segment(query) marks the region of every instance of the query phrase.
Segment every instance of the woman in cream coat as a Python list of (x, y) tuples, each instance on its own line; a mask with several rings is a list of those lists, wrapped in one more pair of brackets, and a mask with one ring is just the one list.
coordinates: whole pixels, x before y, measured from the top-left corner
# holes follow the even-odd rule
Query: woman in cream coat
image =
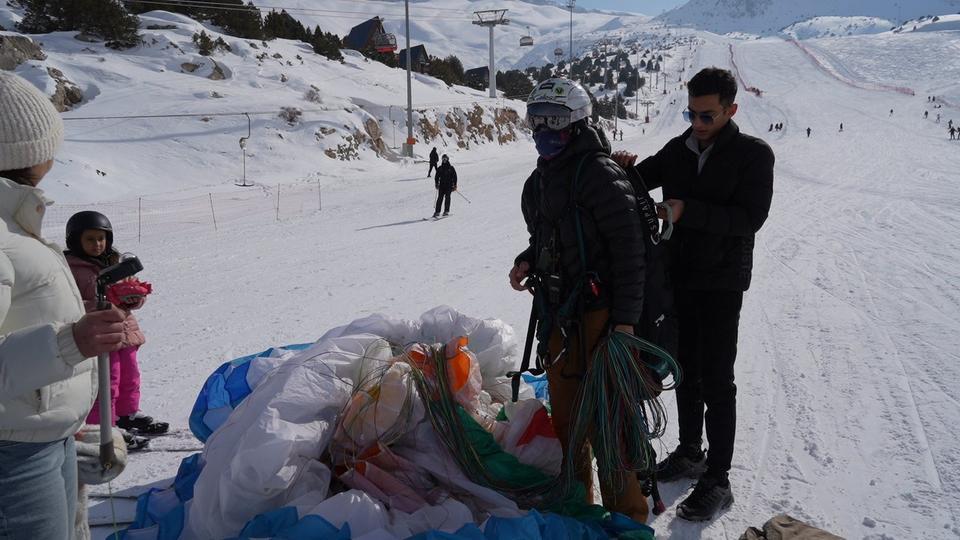
[(85, 314), (83, 303), (60, 247), (41, 238), (42, 219), (48, 202), (36, 186), (52, 167), (54, 155), (63, 138), (63, 123), (58, 113), (43, 93), (21, 78), (8, 72), (0, 72), (0, 261), (0, 538), (61, 540), (71, 538), (77, 493), (77, 468), (74, 438), (97, 394), (96, 356), (121, 347), (123, 313), (114, 309)]

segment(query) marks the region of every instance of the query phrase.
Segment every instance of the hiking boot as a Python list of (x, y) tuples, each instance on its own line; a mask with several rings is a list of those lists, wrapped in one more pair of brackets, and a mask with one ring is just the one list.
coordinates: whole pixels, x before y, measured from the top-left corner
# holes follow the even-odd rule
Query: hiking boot
[(158, 435), (166, 433), (169, 428), (169, 424), (165, 422), (157, 422), (151, 417), (138, 412), (134, 414), (126, 416), (120, 416), (116, 422), (116, 426), (124, 430), (129, 431), (135, 434), (146, 435)]
[(693, 449), (680, 445), (676, 450), (672, 452), (663, 460), (657, 464), (657, 480), (665, 482), (673, 481), (683, 478), (689, 478), (698, 479), (706, 470), (706, 457), (705, 452), (701, 449)]
[(128, 453), (135, 452), (148, 448), (150, 441), (147, 437), (137, 436), (125, 430), (121, 430), (122, 436), (126, 444)]
[(677, 508), (677, 516), (688, 521), (706, 521), (711, 520), (721, 511), (730, 507), (734, 501), (729, 481), (724, 477), (719, 477), (703, 475), (695, 486), (692, 492)]

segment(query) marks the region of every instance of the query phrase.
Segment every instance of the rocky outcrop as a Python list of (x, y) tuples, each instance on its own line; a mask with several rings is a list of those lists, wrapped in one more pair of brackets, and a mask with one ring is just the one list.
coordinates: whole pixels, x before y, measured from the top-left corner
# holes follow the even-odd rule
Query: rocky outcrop
[(213, 61), (213, 68), (211, 74), (207, 77), (211, 80), (217, 81), (226, 79), (227, 77), (222, 66), (220, 66), (217, 62)]
[(71, 109), (83, 101), (83, 94), (79, 87), (71, 81), (58, 69), (48, 67), (47, 71), (49, 75), (56, 83), (56, 90), (51, 100), (57, 110), (63, 112)]
[(12, 70), (27, 60), (44, 60), (47, 58), (38, 44), (28, 37), (16, 35), (0, 35), (0, 69), (7, 70)]

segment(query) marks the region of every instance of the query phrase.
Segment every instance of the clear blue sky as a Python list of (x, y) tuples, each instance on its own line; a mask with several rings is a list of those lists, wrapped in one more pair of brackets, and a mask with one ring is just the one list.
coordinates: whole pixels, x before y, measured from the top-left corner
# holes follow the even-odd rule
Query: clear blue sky
[(648, 15), (658, 15), (663, 11), (686, 3), (686, 0), (577, 0), (577, 5), (589, 8), (617, 10), (647, 14)]

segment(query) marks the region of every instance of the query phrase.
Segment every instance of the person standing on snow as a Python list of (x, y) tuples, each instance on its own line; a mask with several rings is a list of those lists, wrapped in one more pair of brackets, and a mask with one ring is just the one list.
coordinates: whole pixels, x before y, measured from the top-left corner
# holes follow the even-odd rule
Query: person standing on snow
[(448, 156), (445, 153), (442, 157), (442, 162), (435, 175), (435, 185), (438, 192), (435, 208), (434, 219), (440, 215), (442, 202), (444, 206), (443, 216), (449, 215), (451, 202), (451, 196), (452, 192), (457, 190), (457, 174), (455, 168), (450, 164)]
[[(12, 73), (0, 71), (0, 217), (4, 223), (0, 230), (0, 538), (67, 539), (73, 535), (78, 493), (78, 469), (75, 436), (94, 402), (97, 389), (96, 355), (110, 353), (122, 347), (123, 313), (115, 308), (85, 314), (84, 304), (59, 247), (41, 237), (43, 215), (48, 203), (37, 186), (50, 170), (64, 135), (64, 124), (49, 98), (28, 82)], [(114, 468), (122, 467), (115, 457)]]
[(956, 136), (956, 129), (952, 127), (949, 129), (950, 139), (951, 140), (955, 140)]
[(428, 178), (430, 178), (433, 172), (437, 167), (439, 160), (438, 151), (434, 146), (429, 155), (429, 163)]
[[(589, 94), (577, 83), (566, 78), (552, 78), (539, 83), (527, 99), (527, 125), (531, 128), (539, 156), (536, 167), (523, 186), (521, 208), (529, 236), (529, 245), (515, 260), (508, 279), (516, 291), (527, 291), (529, 274), (536, 271), (536, 280), (548, 280), (556, 293), (540, 289), (554, 322), (547, 349), (550, 363), (547, 373), (553, 425), (566, 457), (573, 452), (574, 477), (585, 485), (588, 502), (592, 500), (592, 471), (589, 447), (569, 448), (569, 437), (576, 419), (575, 402), (598, 341), (613, 330), (634, 334), (634, 326), (639, 322), (643, 305), (645, 245), (641, 234), (644, 229), (637, 210), (635, 192), (624, 171), (609, 158), (610, 144), (600, 127), (589, 124), (592, 110)], [(635, 474), (620, 474), (612, 485), (600, 485), (604, 506), (644, 524), (648, 516), (648, 504)], [(570, 300), (581, 305), (575, 317), (556, 320), (561, 306)], [(583, 231), (578, 233), (574, 211), (578, 212)], [(593, 286), (577, 286), (589, 278)], [(596, 273), (596, 282), (586, 276)]]
[(843, 132), (843, 124), (841, 121), (839, 128), (839, 132)]
[(806, 133), (808, 138), (810, 137), (812, 129), (809, 127), (807, 128), (806, 129)]
[[(152, 417), (139, 413), (140, 397), (140, 373), (136, 354), (146, 340), (132, 311), (142, 307), (145, 298), (141, 296), (128, 304), (118, 305), (125, 313), (123, 340), (124, 347), (110, 354), (111, 392), (111, 409), (113, 416), (110, 423), (124, 430), (124, 438), (130, 451), (140, 450), (148, 446), (150, 441), (142, 435), (159, 435), (168, 432), (168, 423), (155, 421)], [(113, 246), (113, 229), (108, 217), (93, 211), (82, 211), (73, 215), (67, 222), (65, 238), (68, 249), (64, 253), (88, 311), (96, 310), (96, 279), (101, 271), (120, 262), (120, 254)], [(87, 424), (101, 424), (99, 408), (95, 406), (87, 417)]]
[[(649, 190), (662, 186), (665, 203), (672, 209), (673, 237), (668, 244), (671, 277), (674, 287), (675, 307), (679, 321), (679, 351), (677, 359), (683, 373), (683, 382), (676, 389), (679, 427), (679, 446), (658, 464), (657, 478), (662, 481), (699, 478), (692, 492), (677, 508), (678, 517), (695, 521), (709, 520), (734, 501), (728, 476), (733, 457), (736, 428), (736, 387), (734, 380), (740, 313), (744, 294), (751, 282), (755, 236), (767, 218), (773, 194), (774, 154), (765, 141), (742, 133), (732, 118), (737, 112), (737, 82), (730, 71), (713, 67), (700, 71), (688, 83), (688, 106), (683, 115), (693, 126), (635, 167)], [(612, 156), (623, 167), (633, 166), (638, 156), (619, 151)], [(704, 421), (709, 451), (701, 450)]]

